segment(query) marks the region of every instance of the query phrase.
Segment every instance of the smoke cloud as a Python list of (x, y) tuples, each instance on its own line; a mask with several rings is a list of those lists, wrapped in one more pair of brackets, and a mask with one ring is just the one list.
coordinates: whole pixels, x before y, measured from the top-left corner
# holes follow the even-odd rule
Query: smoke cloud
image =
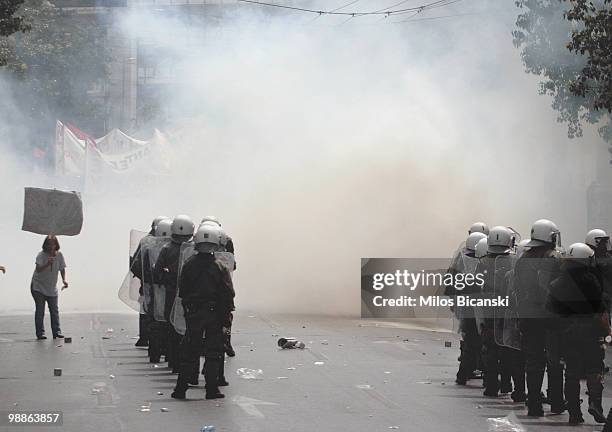
[[(126, 271), (129, 233), (131, 228), (147, 229), (153, 216), (190, 214), (197, 223), (203, 215), (216, 214), (235, 241), (238, 269), (235, 275), (238, 308), (302, 313), (357, 314), (359, 310), (360, 257), (449, 257), (477, 219), (492, 225), (510, 225), (527, 237), (531, 223), (540, 217), (554, 220), (562, 230), (565, 244), (581, 240), (586, 230), (586, 188), (593, 179), (600, 143), (594, 131), (569, 143), (564, 125), (559, 124), (547, 98), (537, 95), (537, 77), (526, 75), (510, 34), (518, 11), (504, 2), (482, 1), (467, 6), (460, 4), (424, 14), (422, 18), (457, 14), (453, 17), (394, 24), (399, 18), (321, 18), (295, 13), (269, 15), (257, 7), (236, 8), (206, 25), (194, 24), (188, 16), (156, 10), (134, 9), (121, 14), (120, 27), (127, 37), (145, 39), (170, 58), (175, 83), (163, 99), (164, 111), (172, 114), (164, 129), (171, 138), (173, 149), (171, 173), (148, 188), (114, 187), (99, 196), (84, 195), (85, 225), (81, 236), (61, 239), (72, 287), (61, 296), (61, 310), (127, 310), (116, 297), (118, 288)], [(7, 148), (29, 124), (18, 123), (2, 136), (0, 236), (4, 241), (0, 261), (9, 271), (0, 281), (5, 300), (0, 311), (31, 310), (28, 285), (42, 237), (19, 231), (24, 186), (56, 186), (43, 174), (33, 173), (28, 163), (12, 157)], [(389, 6), (379, 0), (357, 3), (363, 11)], [(17, 118), (10, 104), (2, 104), (2, 118)], [(0, 94), (7, 95), (7, 82), (0, 85)]]

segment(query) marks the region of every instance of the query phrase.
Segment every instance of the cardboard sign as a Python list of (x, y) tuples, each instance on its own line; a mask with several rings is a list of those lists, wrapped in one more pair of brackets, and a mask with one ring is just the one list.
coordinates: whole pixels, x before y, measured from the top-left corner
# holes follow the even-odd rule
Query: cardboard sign
[(47, 235), (51, 234), (58, 235), (75, 236), (81, 232), (83, 221), (83, 208), (81, 198), (79, 192), (69, 192), (52, 189), (29, 188), (25, 188), (24, 211), (22, 230), (38, 234)]

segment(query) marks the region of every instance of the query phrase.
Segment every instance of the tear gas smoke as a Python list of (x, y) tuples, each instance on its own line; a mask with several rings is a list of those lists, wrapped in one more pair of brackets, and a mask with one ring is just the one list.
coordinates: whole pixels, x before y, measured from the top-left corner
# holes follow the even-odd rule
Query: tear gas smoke
[[(359, 309), (359, 262), (361, 257), (449, 257), (475, 220), (512, 226), (528, 237), (530, 224), (541, 217), (554, 220), (563, 232), (565, 242), (581, 239), (586, 231), (585, 189), (592, 180), (599, 147), (606, 148), (592, 132), (569, 143), (564, 125), (559, 124), (547, 98), (537, 95), (537, 79), (524, 73), (518, 51), (512, 45), (511, 29), (518, 12), (509, 3), (476, 1), (477, 15), (393, 25), (378, 18), (355, 19), (342, 25), (340, 19), (293, 14), (269, 16), (258, 7), (237, 8), (209, 26), (190, 25), (187, 17), (144, 8), (121, 12), (121, 28), (128, 37), (143, 38), (164, 48), (176, 83), (162, 101), (172, 120), (165, 128), (174, 148), (170, 175), (148, 188), (112, 187), (101, 196), (84, 196), (85, 224), (81, 236), (60, 239), (67, 262), (71, 288), (62, 295), (61, 310), (128, 310), (117, 300), (117, 290), (126, 270), (129, 229), (146, 230), (153, 216), (187, 213), (196, 221), (208, 214), (217, 215), (234, 239), (237, 252), (237, 308), (293, 312), (357, 314)], [(0, 237), (4, 240), (0, 260), (9, 270), (0, 280), (4, 300), (0, 311), (32, 310), (28, 286), (42, 237), (19, 231), (22, 214), (23, 186), (56, 186), (31, 169), (31, 162), (15, 159), (8, 150), (28, 124), (13, 121), (2, 136)], [(2, 119), (18, 119), (10, 103), (2, 103)], [(465, 11), (455, 6), (431, 16)], [(8, 96), (6, 80), (0, 88), (0, 94)], [(387, 4), (367, 2), (371, 8)]]

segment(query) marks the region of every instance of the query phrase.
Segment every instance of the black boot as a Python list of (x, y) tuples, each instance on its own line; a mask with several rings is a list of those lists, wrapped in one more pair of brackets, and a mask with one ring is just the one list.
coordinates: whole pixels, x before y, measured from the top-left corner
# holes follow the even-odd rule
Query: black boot
[(224, 364), (224, 360), (222, 359), (220, 363), (219, 369), (218, 382), (218, 386), (229, 386), (229, 382), (226, 380), (224, 372), (225, 369)]
[(527, 398), (525, 386), (525, 374), (524, 369), (518, 373), (513, 373), (514, 391), (510, 394), (514, 402), (525, 402)]
[(188, 388), (188, 387), (187, 383), (181, 382), (180, 377), (175, 388), (171, 395), (172, 398), (182, 400), (186, 399), (186, 392)]
[(149, 363), (161, 363), (161, 351), (159, 341), (156, 337), (153, 333), (149, 341), (148, 349)]
[(548, 386), (548, 397), (551, 408), (551, 412), (555, 414), (561, 414), (567, 409), (567, 405), (564, 399), (563, 367), (557, 364), (557, 362), (552, 362), (554, 363), (547, 366)]
[(581, 419), (583, 423), (581, 408), (580, 389), (580, 377), (575, 372), (573, 366), (572, 368), (568, 367), (566, 374), (565, 386), (564, 390), (567, 403), (567, 409), (570, 415), (570, 424), (578, 424), (575, 422)]
[[(195, 386), (199, 385), (199, 377), (200, 373), (199, 366), (199, 357), (195, 359), (191, 362), (185, 361), (188, 359), (181, 359), (181, 363), (182, 367), (189, 371), (188, 375), (189, 377), (189, 385)], [(177, 368), (179, 373), (180, 373), (181, 368)], [(183, 356), (186, 354), (182, 353), (179, 355)], [(174, 369), (173, 372), (174, 374)]]
[(527, 397), (524, 391), (518, 391), (516, 390), (511, 393), (511, 397), (514, 402), (517, 403), (525, 402)]
[(587, 384), (589, 395), (589, 406), (588, 411), (593, 417), (597, 423), (606, 423), (606, 418), (603, 413), (602, 400), (603, 386), (601, 382), (602, 378), (600, 374), (587, 376)]
[(466, 385), (468, 380), (466, 376), (460, 373), (457, 373), (456, 380), (455, 379), (456, 384), (461, 385)]
[(541, 406), (529, 406), (528, 404), (528, 411), (527, 416), (532, 417), (542, 417), (544, 416), (544, 412), (542, 407)]
[(489, 387), (486, 387), (483, 393), (484, 396), (491, 397), (497, 397), (499, 396), (499, 392), (496, 390)]
[(483, 385), (485, 389), (483, 393), (484, 396), (493, 397), (499, 397), (499, 383), (498, 379), (497, 370), (488, 367), (484, 374)]
[(493, 333), (492, 322), (487, 321), (489, 326), (487, 330), (488, 337), (485, 339), (484, 348), (486, 363), (485, 377), (484, 382), (485, 390), (483, 394), (490, 397), (497, 397), (499, 394), (500, 385), (499, 380), (499, 358), (500, 348), (493, 339)]
[(459, 385), (466, 385), (470, 374), (472, 373), (473, 365), (469, 365), (467, 352), (465, 352), (467, 349), (467, 345), (465, 341), (461, 339), (460, 344), (460, 354), (458, 358), (459, 363), (459, 369), (457, 373), (455, 382)]
[(234, 357), (236, 354), (232, 346), (231, 341), (231, 334), (227, 336), (225, 346), (225, 353), (230, 357)]
[(568, 422), (569, 425), (574, 426), (584, 423), (584, 419), (581, 412), (577, 412), (579, 413), (570, 414)]
[(493, 397), (499, 397), (499, 383), (498, 378), (496, 374), (494, 375), (489, 373), (490, 369), (487, 369), (487, 372), (485, 372), (485, 377), (486, 377), (484, 385), (485, 389), (483, 393), (484, 396)]
[(186, 399), (186, 391), (177, 389), (176, 389), (171, 393), (171, 397), (175, 399), (184, 400)]
[(147, 347), (149, 343), (149, 331), (151, 319), (149, 315), (143, 314), (139, 314), (139, 338), (135, 345), (137, 347)]
[(171, 395), (172, 398), (179, 399), (186, 399), (186, 392), (189, 387), (189, 382), (190, 377), (185, 374), (179, 374), (173, 393)]
[(224, 398), (224, 395), (219, 391), (218, 382), (219, 374), (220, 370), (220, 366), (223, 360), (219, 358), (206, 357), (204, 365), (204, 376), (206, 383), (206, 399), (213, 399)]
[(509, 348), (503, 347), (499, 347), (499, 354), (500, 360), (499, 364), (500, 368), (500, 387), (499, 389), (501, 394), (505, 394), (513, 392), (512, 379), (512, 354)]
[(543, 377), (543, 370), (542, 372), (528, 373), (527, 378), (528, 397), (527, 401), (528, 413), (527, 415), (533, 417), (541, 417), (544, 415), (542, 403), (542, 397), (541, 388)]
[(155, 321), (151, 321), (149, 328), (149, 338), (148, 351), (150, 363), (158, 363), (161, 361), (162, 349), (162, 336), (160, 330), (160, 325), (162, 324)]
[(551, 413), (556, 414), (560, 414), (567, 410), (567, 404), (565, 401), (561, 401), (563, 402), (552, 404), (551, 405)]
[(225, 397), (225, 395), (219, 391), (219, 389), (215, 390), (217, 391), (209, 390), (207, 388), (205, 397), (207, 400), (214, 399), (220, 399)]
[(500, 385), (500, 393), (503, 394), (507, 394), (512, 392), (512, 387), (511, 383), (503, 381), (502, 381)]
[(602, 428), (602, 432), (612, 432), (612, 407), (609, 411), (607, 419), (603, 429)]

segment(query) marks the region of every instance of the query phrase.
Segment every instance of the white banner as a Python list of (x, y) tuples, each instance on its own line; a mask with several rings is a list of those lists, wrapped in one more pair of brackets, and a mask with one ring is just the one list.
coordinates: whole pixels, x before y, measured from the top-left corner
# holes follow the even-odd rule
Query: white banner
[(56, 167), (56, 173), (63, 175), (74, 176), (81, 176), (85, 169), (85, 140), (80, 138), (65, 125), (61, 122), (57, 120), (56, 127), (56, 151), (55, 155)]
[(168, 149), (167, 140), (161, 132), (155, 130), (153, 137), (147, 141), (137, 140), (116, 129), (111, 130), (107, 135), (94, 140), (76, 128), (57, 121), (56, 132), (56, 173), (73, 176), (83, 176), (100, 175), (105, 172), (127, 172), (147, 161), (153, 170), (163, 169), (168, 162)]
[(83, 174), (85, 167), (85, 141), (80, 139), (72, 132), (68, 128), (64, 128), (63, 139), (64, 160), (63, 158), (64, 175), (69, 175), (80, 176)]
[(64, 175), (64, 141), (63, 137), (64, 131), (64, 127), (63, 123), (58, 120), (56, 123), (55, 138), (54, 160), (55, 164), (55, 171), (56, 175)]
[(95, 140), (98, 149), (105, 154), (117, 154), (128, 153), (137, 148), (148, 145), (148, 141), (137, 140), (129, 136), (117, 129), (113, 129), (106, 135)]
[(105, 163), (109, 165), (113, 169), (117, 171), (127, 171), (133, 169), (135, 165), (149, 157), (151, 153), (151, 147), (147, 142), (145, 144), (124, 153), (118, 154), (112, 154), (102, 153), (99, 147), (97, 147), (97, 153)]

